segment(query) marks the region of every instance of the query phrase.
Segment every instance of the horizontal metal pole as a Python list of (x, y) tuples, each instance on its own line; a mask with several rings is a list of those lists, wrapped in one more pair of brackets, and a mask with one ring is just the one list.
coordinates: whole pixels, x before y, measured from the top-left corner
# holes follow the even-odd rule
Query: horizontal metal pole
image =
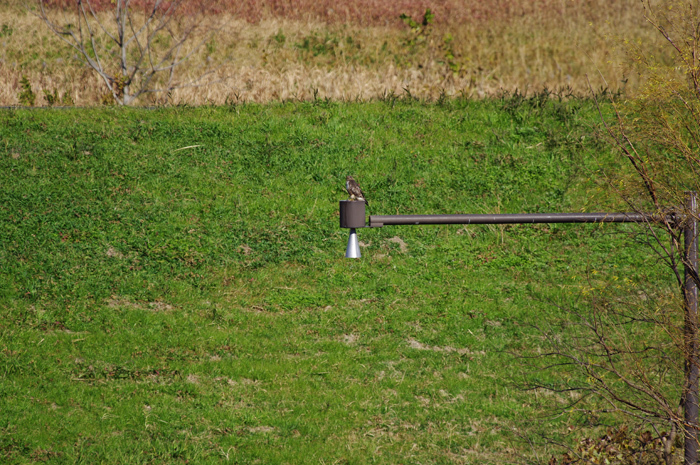
[(661, 222), (665, 219), (657, 215), (638, 213), (536, 213), (532, 214), (482, 214), (428, 215), (370, 215), (368, 227), (380, 227), (390, 225), (425, 225), (448, 224), (497, 224), (542, 223), (601, 223), (612, 222), (616, 223), (631, 222), (637, 223), (644, 222)]

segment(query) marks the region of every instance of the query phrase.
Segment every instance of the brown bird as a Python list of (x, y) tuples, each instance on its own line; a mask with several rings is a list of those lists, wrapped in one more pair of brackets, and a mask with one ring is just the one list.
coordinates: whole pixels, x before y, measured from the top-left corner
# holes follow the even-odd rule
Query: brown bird
[(368, 207), (370, 203), (367, 201), (363, 192), (358, 183), (354, 180), (352, 176), (348, 175), (346, 179), (346, 189), (350, 196), (350, 200), (354, 200), (365, 201)]

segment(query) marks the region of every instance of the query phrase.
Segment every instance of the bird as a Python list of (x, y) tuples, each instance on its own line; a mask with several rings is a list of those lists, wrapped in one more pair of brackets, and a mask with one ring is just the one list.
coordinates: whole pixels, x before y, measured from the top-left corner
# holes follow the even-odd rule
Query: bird
[(369, 207), (369, 202), (367, 201), (363, 192), (358, 183), (354, 180), (352, 176), (348, 175), (346, 179), (346, 189), (350, 196), (350, 200), (357, 200), (364, 201)]

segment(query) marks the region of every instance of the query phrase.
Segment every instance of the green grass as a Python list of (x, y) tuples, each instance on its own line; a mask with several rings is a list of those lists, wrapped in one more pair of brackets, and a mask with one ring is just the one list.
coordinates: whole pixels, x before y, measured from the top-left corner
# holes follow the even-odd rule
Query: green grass
[(513, 355), (544, 344), (530, 325), (560, 312), (543, 301), (574, 302), (590, 270), (670, 287), (670, 280), (626, 234), (632, 226), (561, 225), (393, 227), (359, 230), (363, 259), (343, 259), (348, 232), (338, 227), (338, 201), (344, 199), (344, 176), (354, 174), (368, 194), (373, 214), (581, 211), (596, 199), (592, 178), (600, 160), (611, 160), (609, 147), (591, 134), (597, 113), (589, 102), (507, 98), (479, 102), (458, 100), (427, 104), (390, 96), (385, 101), (365, 104), (317, 102), (204, 108), (55, 110), (2, 110), (0, 120), (0, 460), (13, 463), (506, 463), (531, 452), (519, 436), (585, 421), (571, 416), (533, 422), (561, 402), (517, 389), (518, 375), (536, 369)]

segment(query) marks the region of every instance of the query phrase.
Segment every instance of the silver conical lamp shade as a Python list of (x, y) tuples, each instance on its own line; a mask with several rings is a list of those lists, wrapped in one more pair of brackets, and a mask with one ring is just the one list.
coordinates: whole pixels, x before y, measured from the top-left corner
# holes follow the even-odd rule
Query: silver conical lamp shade
[(361, 258), (361, 254), (355, 228), (351, 228), (345, 255), (346, 258)]

